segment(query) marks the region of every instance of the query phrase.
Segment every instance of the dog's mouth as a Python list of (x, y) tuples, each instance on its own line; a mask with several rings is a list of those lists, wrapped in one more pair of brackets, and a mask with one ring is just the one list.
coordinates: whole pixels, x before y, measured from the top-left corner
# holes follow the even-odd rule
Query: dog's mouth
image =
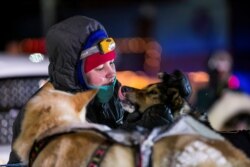
[(137, 106), (136, 104), (132, 102), (129, 98), (129, 93), (133, 91), (134, 89), (134, 88), (126, 86), (122, 86), (120, 89), (118, 95), (119, 93), (119, 97), (121, 101), (122, 106), (126, 111), (130, 112), (134, 112), (136, 110)]
[(122, 95), (121, 99), (123, 100), (127, 100), (131, 102), (133, 105), (135, 102), (136, 97), (135, 99), (136, 95), (137, 97), (136, 93), (137, 94), (136, 92), (138, 91), (138, 89), (127, 86), (122, 86), (121, 89), (121, 97)]

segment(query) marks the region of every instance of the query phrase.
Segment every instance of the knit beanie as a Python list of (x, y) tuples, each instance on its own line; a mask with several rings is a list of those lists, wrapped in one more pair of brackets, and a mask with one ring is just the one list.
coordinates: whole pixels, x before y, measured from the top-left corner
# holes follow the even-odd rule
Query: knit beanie
[[(110, 51), (106, 53), (97, 52), (86, 56), (86, 57), (80, 58), (78, 66), (78, 78), (80, 82), (80, 83), (84, 88), (88, 88), (89, 87), (87, 83), (86, 82), (85, 74), (102, 64), (103, 64), (108, 61), (115, 59), (116, 55), (115, 51), (113, 50)], [(100, 29), (96, 31), (95, 31), (88, 36), (82, 47), (82, 51), (81, 54), (90, 48), (94, 46), (98, 46), (98, 43), (105, 39), (109, 38), (108, 37), (107, 33), (104, 30)]]
[[(84, 59), (84, 72), (85, 74), (98, 66), (105, 63), (106, 62), (115, 59), (115, 57), (116, 55), (114, 50), (113, 50), (104, 54), (103, 54), (99, 52), (92, 54), (88, 56)], [(107, 34), (102, 30), (98, 30), (94, 32), (87, 38), (87, 40), (84, 45), (82, 49), (83, 51), (93, 46), (99, 44), (97, 43), (101, 41), (104, 39), (108, 38)]]

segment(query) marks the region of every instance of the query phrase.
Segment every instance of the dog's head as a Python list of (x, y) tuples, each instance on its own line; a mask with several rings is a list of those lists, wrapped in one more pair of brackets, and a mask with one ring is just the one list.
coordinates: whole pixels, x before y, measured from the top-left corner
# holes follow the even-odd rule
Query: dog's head
[(136, 107), (135, 108), (135, 109), (142, 113), (148, 108), (155, 105), (161, 104), (169, 106), (172, 110), (177, 110), (181, 109), (184, 103), (185, 103), (183, 98), (179, 95), (179, 93), (178, 89), (174, 88), (168, 88), (163, 84), (165, 83), (153, 83), (155, 84), (151, 84), (146, 87), (142, 89), (137, 89), (125, 86), (122, 87), (123, 91), (126, 98), (130, 103), (127, 103)]
[(85, 110), (87, 105), (92, 98), (96, 95), (97, 91), (98, 90), (91, 90), (80, 92), (75, 93), (75, 94), (59, 90), (56, 90), (50, 82), (49, 82), (44, 85), (44, 86), (39, 92), (39, 93), (32, 98), (27, 104), (25, 108), (30, 115), (40, 112), (40, 115), (36, 115), (36, 119), (40, 120), (44, 119), (44, 115), (46, 117), (53, 117), (51, 118), (58, 116), (66, 116), (77, 119), (77, 118), (81, 120), (81, 122), (85, 122)]
[(28, 154), (34, 141), (44, 135), (51, 132), (56, 129), (77, 123), (81, 123), (86, 121), (86, 107), (90, 100), (94, 97), (98, 90), (92, 90), (81, 92), (75, 94), (69, 93), (54, 89), (53, 85), (48, 82), (41, 89), (35, 96), (30, 99), (24, 109), (25, 113), (24, 118), (22, 122), (20, 134), (14, 144), (14, 148), (17, 153), (24, 162), (28, 159)]
[(161, 96), (160, 89), (157, 88), (157, 84), (152, 84), (142, 89), (138, 89), (126, 86), (124, 86), (122, 87), (122, 91), (128, 102), (126, 103), (128, 107), (129, 104), (131, 109), (131, 106), (134, 106), (134, 109), (137, 110), (142, 113), (143, 112), (149, 107), (154, 105), (157, 104), (161, 104), (163, 103), (161, 98), (159, 97)]
[[(128, 108), (133, 109), (142, 113), (148, 108), (154, 105), (162, 104), (168, 106), (176, 116), (181, 114), (185, 112), (189, 112), (190, 108), (187, 103), (188, 102), (184, 99), (187, 97), (191, 94), (191, 87), (189, 82), (187, 78), (184, 74), (177, 70), (170, 74), (163, 72), (158, 74), (158, 78), (162, 81), (157, 83), (151, 84), (142, 89), (137, 89), (126, 86), (123, 86), (122, 89), (123, 94), (130, 103), (126, 103), (125, 111)], [(135, 107), (130, 107), (133, 106)]]

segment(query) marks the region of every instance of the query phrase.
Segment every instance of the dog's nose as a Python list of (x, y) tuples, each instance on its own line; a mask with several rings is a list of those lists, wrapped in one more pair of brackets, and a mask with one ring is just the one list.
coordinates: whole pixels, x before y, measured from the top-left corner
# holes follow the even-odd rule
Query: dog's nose
[(127, 86), (121, 86), (119, 90), (119, 94), (118, 92), (119, 97), (121, 100), (125, 100), (126, 98), (126, 93), (131, 92), (132, 92), (132, 91), (134, 88)]
[(131, 92), (138, 91), (139, 89), (128, 86), (122, 86), (121, 91), (122, 93)]
[(136, 89), (128, 86), (122, 86), (121, 91), (122, 93), (131, 92), (135, 90)]

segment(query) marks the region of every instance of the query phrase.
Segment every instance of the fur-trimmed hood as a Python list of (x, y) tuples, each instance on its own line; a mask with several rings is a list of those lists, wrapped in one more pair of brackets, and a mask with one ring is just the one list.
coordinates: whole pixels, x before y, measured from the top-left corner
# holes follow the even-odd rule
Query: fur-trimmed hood
[(77, 66), (79, 62), (79, 57), (83, 46), (86, 41), (87, 37), (93, 32), (100, 29), (106, 32), (103, 26), (97, 21), (93, 19), (83, 16), (74, 16), (63, 21), (56, 24), (50, 28), (46, 36), (46, 43), (47, 53), (49, 57), (50, 64), (49, 65), (49, 73), (50, 79), (56, 89), (71, 91), (77, 91), (82, 89), (82, 88), (78, 80), (77, 73)]
[(228, 91), (223, 94), (222, 98), (217, 101), (211, 108), (208, 112), (208, 118), (211, 125), (214, 129), (219, 130), (223, 127), (226, 122), (235, 116), (242, 113), (242, 112), (247, 113), (250, 115), (250, 96), (246, 94), (238, 92), (236, 92)]

